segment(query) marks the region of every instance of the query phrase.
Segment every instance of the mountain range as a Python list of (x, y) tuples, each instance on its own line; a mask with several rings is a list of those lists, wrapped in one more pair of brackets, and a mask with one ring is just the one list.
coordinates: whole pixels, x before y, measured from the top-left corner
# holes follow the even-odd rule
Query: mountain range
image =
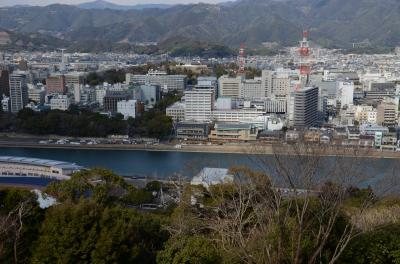
[(39, 34), (61, 40), (65, 46), (91, 42), (119, 45), (130, 45), (147, 42), (184, 44), (194, 42), (237, 47), (242, 43), (249, 47), (259, 47), (266, 42), (275, 42), (284, 46), (297, 44), (303, 29), (310, 30), (310, 37), (315, 43), (327, 47), (350, 47), (352, 43), (363, 42), (378, 46), (400, 46), (400, 1), (396, 0), (240, 0), (222, 4), (197, 4), (179, 5), (150, 8), (109, 8), (106, 2), (100, 2), (103, 7), (90, 4), (76, 6), (55, 4), (43, 7), (29, 6), (0, 8), (0, 28), (18, 34)]
[(155, 8), (160, 9), (164, 9), (172, 7), (172, 5), (164, 4), (146, 4), (126, 5), (122, 5), (116, 4), (102, 0), (96, 0), (96, 1), (81, 3), (83, 4), (78, 4), (77, 7), (84, 9), (101, 9), (122, 10), (139, 10)]

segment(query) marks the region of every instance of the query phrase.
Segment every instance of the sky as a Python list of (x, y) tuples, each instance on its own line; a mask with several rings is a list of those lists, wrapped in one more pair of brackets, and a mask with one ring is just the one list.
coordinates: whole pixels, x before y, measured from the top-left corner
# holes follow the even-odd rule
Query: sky
[[(195, 3), (202, 2), (207, 3), (211, 3), (226, 2), (223, 0), (105, 0), (117, 4), (127, 5), (144, 4), (154, 3), (161, 4), (176, 4), (181, 3), (179, 4)], [(41, 5), (39, 6), (47, 5), (55, 3), (68, 4), (77, 4), (85, 2), (90, 2), (94, 0), (0, 0), (0, 6), (26, 5)]]

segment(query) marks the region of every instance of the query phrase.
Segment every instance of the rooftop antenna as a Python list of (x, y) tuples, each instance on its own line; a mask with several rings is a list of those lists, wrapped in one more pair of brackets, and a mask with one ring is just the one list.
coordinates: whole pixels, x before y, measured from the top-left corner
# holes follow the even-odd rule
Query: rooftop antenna
[(306, 87), (309, 84), (310, 72), (310, 66), (309, 62), (310, 48), (308, 39), (309, 33), (306, 29), (303, 32), (303, 38), (299, 43), (299, 47), (298, 51), (300, 56), (300, 67), (299, 65), (300, 73), (300, 78), (302, 82), (303, 80)]

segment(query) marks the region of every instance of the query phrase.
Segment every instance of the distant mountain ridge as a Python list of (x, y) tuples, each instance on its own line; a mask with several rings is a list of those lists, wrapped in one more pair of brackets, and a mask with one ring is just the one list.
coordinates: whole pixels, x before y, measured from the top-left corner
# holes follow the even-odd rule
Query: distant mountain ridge
[(83, 9), (102, 9), (123, 10), (140, 10), (154, 8), (161, 9), (165, 9), (170, 7), (173, 5), (163, 4), (147, 4), (127, 5), (121, 5), (102, 0), (97, 0), (95, 1), (82, 3), (77, 5), (76, 6)]
[(130, 44), (148, 42), (156, 42), (161, 43), (169, 39), (181, 39), (183, 44), (189, 40), (198, 42), (237, 47), (243, 42), (249, 47), (258, 47), (267, 42), (276, 42), (282, 45), (296, 45), (301, 35), (302, 29), (310, 29), (310, 38), (315, 42), (326, 47), (351, 47), (352, 43), (368, 42), (372, 45), (387, 46), (400, 46), (400, 1), (396, 0), (241, 0), (222, 4), (202, 4), (175, 5), (168, 8), (130, 9), (126, 10), (107, 8), (107, 2), (99, 2), (106, 5), (101, 8), (85, 8), (67, 5), (53, 5), (42, 7), (26, 7), (0, 8), (0, 27), (12, 31), (22, 33), (32, 33), (37, 32), (48, 35), (79, 45), (79, 43), (87, 42)]

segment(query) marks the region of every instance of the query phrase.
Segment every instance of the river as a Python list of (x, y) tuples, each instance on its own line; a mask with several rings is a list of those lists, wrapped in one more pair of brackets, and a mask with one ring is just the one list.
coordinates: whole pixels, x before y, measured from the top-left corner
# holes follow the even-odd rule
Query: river
[[(197, 173), (203, 167), (228, 167), (244, 165), (255, 169), (259, 168), (255, 156), (243, 154), (203, 153), (196, 153), (165, 151), (120, 150), (96, 150), (74, 149), (52, 149), (30, 148), (12, 148), (2, 147), (0, 150), (0, 155), (11, 156), (31, 157), (72, 162), (76, 163), (87, 168), (101, 167), (110, 169), (122, 176), (135, 176), (161, 178), (172, 176), (177, 173), (190, 177)], [(400, 163), (399, 159), (368, 159), (363, 165), (363, 169), (368, 185), (388, 175), (400, 176), (399, 167)], [(273, 157), (268, 157), (272, 161)]]

